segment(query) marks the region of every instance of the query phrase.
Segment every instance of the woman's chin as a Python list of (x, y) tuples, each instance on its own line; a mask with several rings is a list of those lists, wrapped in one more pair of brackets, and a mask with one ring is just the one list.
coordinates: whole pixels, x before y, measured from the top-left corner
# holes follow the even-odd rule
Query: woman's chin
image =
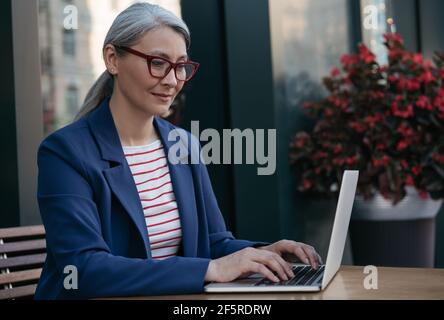
[(169, 104), (157, 104), (153, 106), (152, 105), (150, 109), (151, 109), (153, 114), (159, 116), (163, 116), (168, 115), (168, 114), (170, 110), (171, 105)]

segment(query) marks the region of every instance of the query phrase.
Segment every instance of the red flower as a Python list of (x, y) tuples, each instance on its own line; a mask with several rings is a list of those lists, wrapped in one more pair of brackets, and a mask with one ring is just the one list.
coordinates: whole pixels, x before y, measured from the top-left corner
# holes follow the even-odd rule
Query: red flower
[(386, 43), (392, 42), (390, 43), (394, 44), (393, 43), (399, 44), (403, 44), (403, 40), (400, 34), (394, 33), (386, 33), (388, 34), (384, 34), (384, 38)]
[(397, 145), (396, 149), (398, 150), (396, 151), (401, 151), (405, 149), (409, 146), (409, 143), (405, 140), (400, 140)]
[(359, 56), (361, 60), (362, 60), (367, 64), (369, 64), (375, 61), (375, 56), (365, 45), (361, 44), (358, 47), (359, 52)]
[(433, 107), (428, 97), (423, 95), (419, 97), (416, 103), (416, 107), (417, 106), (422, 109), (431, 110), (433, 110)]
[(375, 99), (375, 100), (378, 99), (383, 99), (385, 97), (385, 93), (382, 91), (370, 91), (369, 94), (370, 98)]
[(356, 162), (357, 164), (358, 157), (355, 155), (351, 157), (347, 157), (345, 160), (346, 164), (350, 166), (355, 164)]
[(330, 72), (330, 73), (332, 77), (336, 77), (340, 75), (340, 71), (337, 67), (333, 67)]
[(338, 153), (342, 152), (343, 148), (341, 144), (337, 144), (334, 148), (333, 152), (335, 153), (333, 154), (338, 154)]
[(407, 89), (408, 81), (402, 78), (397, 78), (397, 82), (394, 82), (395, 85), (396, 83), (396, 88), (400, 91), (405, 90), (403, 89)]
[(427, 84), (435, 80), (434, 76), (433, 75), (430, 71), (431, 70), (426, 70), (419, 78), (419, 80)]
[(430, 60), (426, 60), (425, 62), (424, 60), (423, 67), (427, 69), (428, 69), (432, 67), (432, 62)]
[(310, 180), (306, 179), (304, 179), (303, 182), (303, 186), (304, 190), (307, 190), (311, 188), (313, 184), (312, 183)]
[(403, 118), (408, 118), (413, 117), (414, 113), (413, 112), (413, 106), (410, 104), (405, 107), (400, 108), (397, 102), (393, 102), (391, 108), (393, 115)]
[(419, 81), (415, 79), (411, 79), (413, 80), (407, 80), (406, 82), (406, 86), (407, 90), (412, 91), (416, 91), (420, 89), (421, 87), (421, 85)]
[(402, 57), (403, 56), (401, 51), (397, 49), (390, 49), (389, 52), (389, 59), (394, 60), (396, 60)]
[(371, 128), (373, 128), (377, 122), (381, 122), (383, 119), (382, 115), (381, 114), (377, 114), (374, 116), (367, 116), (364, 118), (364, 122)]
[(409, 126), (404, 123), (401, 123), (397, 129), (396, 131), (401, 134), (405, 137), (408, 138), (412, 138), (410, 137), (414, 136), (414, 131)]
[(343, 166), (345, 162), (345, 159), (339, 158), (334, 158), (332, 162), (334, 165), (339, 166)]
[(340, 61), (344, 67), (348, 67), (352, 65), (357, 63), (357, 57), (354, 55), (345, 54), (341, 56)]
[(359, 133), (361, 133), (365, 131), (366, 130), (365, 125), (364, 127), (361, 123), (354, 121), (349, 124), (350, 127)]
[(421, 64), (423, 63), (423, 59), (422, 54), (418, 53), (416, 53), (412, 55), (412, 61), (416, 64)]
[(397, 76), (393, 75), (389, 75), (388, 77), (388, 81), (392, 83), (396, 83), (399, 79)]
[(412, 169), (412, 173), (417, 176), (418, 175), (422, 172), (422, 169), (420, 165), (416, 165), (418, 166), (414, 166)]
[(373, 158), (373, 165), (376, 167), (383, 167), (388, 165), (389, 161), (389, 157), (387, 155), (383, 155), (382, 158), (379, 159)]
[(328, 98), (331, 103), (337, 107), (343, 110), (345, 110), (348, 106), (349, 102), (346, 100), (339, 97), (333, 96), (332, 96)]
[(414, 185), (414, 181), (412, 176), (411, 175), (407, 175), (405, 179), (405, 184), (408, 186), (412, 186)]

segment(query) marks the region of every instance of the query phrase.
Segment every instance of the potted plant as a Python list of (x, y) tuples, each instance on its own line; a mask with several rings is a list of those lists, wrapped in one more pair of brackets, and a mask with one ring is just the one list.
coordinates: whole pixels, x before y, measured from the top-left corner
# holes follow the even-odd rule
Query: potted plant
[(299, 191), (306, 195), (324, 196), (329, 197), (336, 196), (343, 170), (352, 169), (361, 171), (351, 225), (351, 233), (354, 263), (363, 265), (367, 264), (401, 266), (433, 266), (435, 217), (440, 208), (444, 194), (444, 54), (436, 54), (433, 61), (425, 60), (421, 54), (409, 52), (404, 47), (402, 38), (398, 34), (390, 33), (383, 36), (388, 50), (388, 65), (378, 64), (373, 53), (361, 43), (356, 54), (346, 54), (341, 57), (341, 68), (333, 68), (330, 75), (322, 80), (329, 94), (321, 101), (304, 103), (304, 108), (315, 121), (312, 132), (297, 132), (290, 145), (290, 160), (296, 176)]

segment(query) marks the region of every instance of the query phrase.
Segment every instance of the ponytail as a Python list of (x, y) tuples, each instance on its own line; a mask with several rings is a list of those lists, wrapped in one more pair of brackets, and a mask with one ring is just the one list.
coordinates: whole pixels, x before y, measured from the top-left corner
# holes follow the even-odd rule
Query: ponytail
[(75, 121), (87, 115), (94, 109), (106, 98), (112, 95), (114, 82), (113, 76), (106, 70), (101, 75), (96, 81), (93, 85), (88, 92), (86, 96), (83, 104), (80, 110), (76, 116), (74, 120)]

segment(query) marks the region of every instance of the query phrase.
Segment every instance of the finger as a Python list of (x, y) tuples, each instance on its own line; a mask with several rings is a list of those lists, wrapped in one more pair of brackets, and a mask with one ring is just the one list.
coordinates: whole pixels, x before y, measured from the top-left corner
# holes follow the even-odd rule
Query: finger
[(294, 274), (292, 270), (292, 265), (284, 260), (280, 255), (276, 255), (275, 258), (279, 264), (283, 267), (286, 273), (286, 274), (289, 278), (293, 278), (294, 276)]
[(306, 245), (302, 246), (303, 251), (306, 253), (310, 261), (312, 268), (317, 269), (319, 265), (318, 260), (318, 256), (316, 252), (313, 247), (307, 246), (309, 245)]
[(286, 273), (286, 271), (284, 267), (278, 262), (276, 258), (277, 254), (267, 253), (264, 252), (257, 255), (254, 259), (257, 262), (259, 262), (267, 266), (268, 268), (277, 273), (280, 279), (286, 281), (289, 279)]
[[(281, 267), (282, 267), (287, 277), (290, 278), (294, 277), (294, 274), (292, 270), (292, 265), (286, 262), (282, 256), (278, 253), (271, 253), (271, 258), (277, 261)], [(282, 248), (280, 249), (289, 251), (289, 248)]]
[(318, 260), (320, 265), (323, 265), (324, 264), (322, 258), (319, 254), (317, 254), (318, 256)]
[(310, 263), (309, 260), (308, 256), (302, 248), (301, 246), (297, 246), (294, 250), (294, 253), (303, 263), (308, 264)]
[(280, 282), (279, 278), (273, 274), (274, 273), (265, 266), (265, 265), (255, 262), (251, 262), (251, 265), (250, 270), (254, 271), (253, 272), (262, 274), (265, 277), (271, 281), (276, 282)]

